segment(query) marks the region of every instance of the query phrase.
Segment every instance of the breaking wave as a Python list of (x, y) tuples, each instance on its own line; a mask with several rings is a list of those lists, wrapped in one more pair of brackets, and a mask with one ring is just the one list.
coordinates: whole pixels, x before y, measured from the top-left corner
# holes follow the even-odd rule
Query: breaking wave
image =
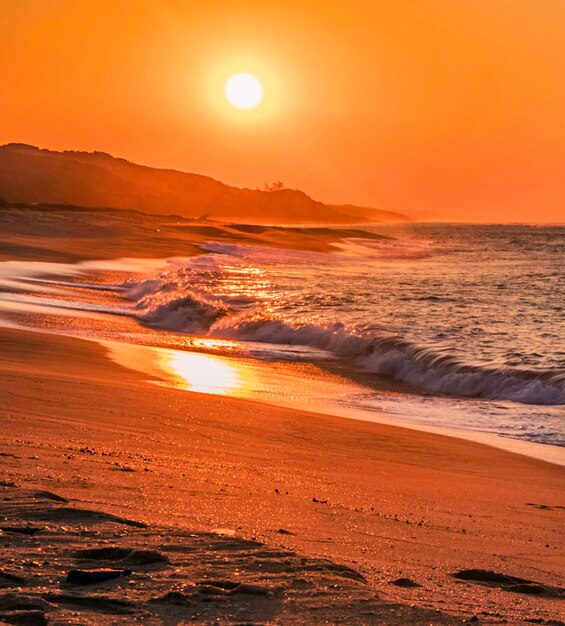
[[(565, 374), (555, 370), (533, 370), (500, 366), (485, 366), (466, 363), (451, 354), (448, 348), (424, 346), (362, 325), (348, 326), (341, 323), (329, 324), (296, 324), (264, 316), (257, 300), (250, 296), (220, 294), (215, 296), (206, 290), (179, 288), (178, 275), (174, 280), (152, 279), (128, 286), (127, 297), (135, 301), (135, 314), (141, 322), (157, 328), (220, 338), (277, 345), (305, 346), (325, 351), (334, 357), (348, 360), (355, 368), (399, 381), (436, 393), (467, 397), (506, 400), (530, 404), (551, 405), (565, 404)], [(187, 269), (179, 271), (193, 272)]]

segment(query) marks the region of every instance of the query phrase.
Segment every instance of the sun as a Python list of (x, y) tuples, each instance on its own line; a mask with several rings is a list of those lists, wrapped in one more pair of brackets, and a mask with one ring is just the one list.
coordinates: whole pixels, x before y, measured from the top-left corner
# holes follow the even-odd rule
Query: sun
[(225, 84), (225, 95), (229, 103), (236, 108), (241, 109), (252, 109), (258, 106), (262, 102), (264, 94), (263, 86), (260, 80), (255, 76), (249, 73), (237, 73), (229, 77)]

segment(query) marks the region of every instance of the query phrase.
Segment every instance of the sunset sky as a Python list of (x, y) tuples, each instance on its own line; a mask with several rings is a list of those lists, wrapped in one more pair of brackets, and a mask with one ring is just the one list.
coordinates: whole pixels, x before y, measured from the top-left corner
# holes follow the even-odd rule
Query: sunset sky
[[(255, 187), (278, 179), (325, 202), (348, 203), (470, 220), (565, 221), (565, 0), (374, 0), (370, 1), (294, 0), (201, 1), (171, 0), (0, 0), (0, 71), (3, 87), (0, 102), (0, 143), (23, 142), (53, 149), (101, 150), (144, 164), (206, 174), (233, 185)], [(237, 110), (224, 97), (224, 83), (235, 72), (250, 72), (263, 83), (264, 101), (254, 109)]]

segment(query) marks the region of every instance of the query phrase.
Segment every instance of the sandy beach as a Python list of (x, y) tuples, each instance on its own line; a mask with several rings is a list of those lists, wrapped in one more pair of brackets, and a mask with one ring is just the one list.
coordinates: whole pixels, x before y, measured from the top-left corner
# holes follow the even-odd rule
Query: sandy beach
[(192, 0), (0, 0), (0, 73), (6, 86), (0, 100), (0, 626), (266, 625), (449, 626), (461, 624), (565, 626), (565, 352), (564, 335), (565, 61), (563, 0), (208, 2)]
[[(158, 623), (167, 610), (173, 621), (219, 622), (437, 624), (479, 619), (481, 623), (556, 623), (563, 618), (563, 469), (557, 466), (459, 439), (394, 427), (283, 409), (254, 402), (167, 389), (150, 383), (140, 374), (115, 365), (95, 342), (3, 328), (0, 332), (2, 420), (0, 467), (3, 484), (2, 525), (37, 528), (37, 534), (2, 531), (2, 574), (24, 579), (1, 584), (34, 602), (47, 599), (49, 623), (84, 619), (104, 623), (130, 623), (133, 618)], [(168, 557), (167, 566), (130, 566), (132, 576), (99, 585), (68, 589), (64, 582), (67, 571), (85, 563), (72, 556), (79, 551), (109, 546), (153, 550)], [(260, 585), (270, 595), (203, 593), (197, 589), (208, 578)], [(147, 525), (141, 530), (99, 515), (71, 512), (75, 509), (101, 512)], [(69, 501), (63, 504), (37, 494), (48, 490)], [(186, 564), (187, 556), (197, 549), (208, 555)], [(56, 595), (109, 600), (60, 600)], [(184, 594), (186, 603), (175, 596), (162, 599), (168, 592)], [(226, 550), (237, 550), (237, 559), (226, 556)], [(109, 562), (87, 561), (103, 567)]]

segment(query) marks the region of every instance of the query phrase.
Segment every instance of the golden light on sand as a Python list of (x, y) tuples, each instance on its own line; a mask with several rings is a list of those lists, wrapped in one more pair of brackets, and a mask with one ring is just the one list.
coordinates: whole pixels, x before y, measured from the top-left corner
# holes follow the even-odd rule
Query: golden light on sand
[[(221, 395), (241, 397), (249, 397), (251, 392), (257, 385), (253, 368), (238, 360), (199, 352), (153, 347), (109, 341), (101, 341), (113, 361), (124, 367), (142, 372), (151, 377), (151, 382), (184, 390), (215, 395)], [(195, 346), (217, 349), (225, 345), (221, 340), (203, 339), (192, 342)], [(233, 342), (225, 342), (226, 351), (233, 350)]]
[(228, 395), (245, 385), (236, 368), (231, 366), (226, 360), (212, 355), (170, 350), (161, 350), (160, 366), (167, 372), (174, 375), (181, 387), (188, 390), (203, 393), (218, 395)]
[(245, 110), (255, 108), (262, 102), (264, 95), (264, 90), (261, 81), (253, 74), (241, 72), (233, 75), (229, 78), (225, 84), (225, 95), (229, 103), (236, 108)]

